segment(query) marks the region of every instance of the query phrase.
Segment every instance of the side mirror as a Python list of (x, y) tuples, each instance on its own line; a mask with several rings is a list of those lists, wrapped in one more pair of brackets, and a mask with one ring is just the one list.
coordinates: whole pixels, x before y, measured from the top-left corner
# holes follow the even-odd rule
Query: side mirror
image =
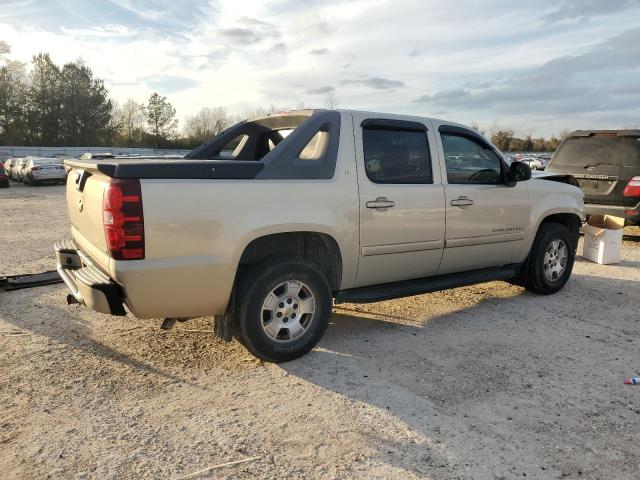
[(513, 161), (510, 166), (509, 176), (513, 182), (525, 181), (530, 179), (532, 175), (531, 170), (528, 164), (521, 162), (517, 161)]

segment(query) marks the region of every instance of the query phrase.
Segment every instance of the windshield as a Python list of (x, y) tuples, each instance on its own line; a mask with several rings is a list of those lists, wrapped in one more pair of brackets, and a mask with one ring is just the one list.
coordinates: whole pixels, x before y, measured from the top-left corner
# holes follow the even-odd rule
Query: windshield
[(583, 167), (592, 166), (640, 166), (640, 138), (635, 137), (591, 136), (589, 137), (575, 137), (569, 138), (562, 143), (553, 160), (553, 166), (559, 166), (575, 165)]

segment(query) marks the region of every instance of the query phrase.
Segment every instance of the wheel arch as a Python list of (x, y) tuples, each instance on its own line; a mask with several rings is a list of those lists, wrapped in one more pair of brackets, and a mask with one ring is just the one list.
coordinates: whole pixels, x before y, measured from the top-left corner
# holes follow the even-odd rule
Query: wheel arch
[(300, 230), (265, 234), (255, 237), (245, 245), (239, 257), (236, 279), (242, 269), (270, 258), (277, 257), (292, 257), (305, 259), (315, 264), (326, 277), (333, 292), (339, 290), (342, 281), (343, 271), (343, 260), (341, 250), (338, 243), (332, 235), (322, 232), (307, 230)]
[(582, 220), (581, 216), (573, 212), (557, 212), (553, 213), (549, 213), (541, 219), (536, 230), (536, 234), (544, 224), (554, 223), (563, 225), (567, 227), (573, 236), (574, 242), (573, 249), (577, 248), (578, 241), (580, 236), (580, 231), (582, 224)]

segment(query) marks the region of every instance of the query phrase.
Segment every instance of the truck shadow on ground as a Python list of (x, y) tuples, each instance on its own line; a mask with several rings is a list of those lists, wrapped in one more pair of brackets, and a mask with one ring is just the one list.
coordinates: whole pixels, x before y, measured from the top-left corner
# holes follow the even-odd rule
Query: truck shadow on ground
[[(11, 292), (0, 293), (3, 304), (7, 305), (11, 304), (11, 308), (3, 308), (0, 318), (22, 331), (49, 339), (48, 346), (54, 348), (58, 346), (81, 350), (92, 356), (98, 357), (125, 365), (142, 372), (159, 376), (173, 381), (188, 382), (179, 377), (115, 349), (91, 337), (90, 323), (80, 315), (74, 312), (74, 307), (62, 309), (55, 305), (38, 305), (37, 296), (47, 288), (60, 288), (58, 287), (44, 287)], [(33, 316), (34, 309), (42, 315)], [(30, 308), (22, 308), (25, 304)]]
[[(591, 362), (604, 364), (616, 351), (617, 344), (605, 349), (584, 331), (606, 326), (608, 336), (624, 338), (628, 333), (628, 324), (605, 321), (614, 313), (610, 298), (640, 303), (633, 295), (638, 282), (575, 274), (565, 289), (551, 298), (522, 292), (509, 298), (486, 298), (456, 312), (428, 317), (408, 325), (395, 322), (410, 320), (399, 313), (385, 321), (362, 312), (357, 315), (335, 311), (330, 328), (319, 348), (304, 358), (280, 366), (288, 372), (323, 388), (389, 413), (423, 438), (422, 442), (407, 441), (401, 443), (385, 437), (383, 432), (371, 432), (371, 444), (375, 446), (377, 459), (400, 468), (409, 468), (417, 474), (446, 475), (475, 462), (496, 475), (548, 478), (566, 474), (571, 476), (592, 464), (607, 463), (602, 456), (592, 454), (586, 462), (575, 439), (581, 437), (578, 430), (560, 439), (575, 447), (577, 455), (566, 457), (549, 446), (557, 443), (556, 413), (582, 426), (587, 437), (591, 424), (605, 431), (612, 425), (585, 417), (584, 411), (566, 406), (571, 389), (544, 390), (547, 381), (574, 383)], [(530, 407), (533, 395), (543, 408), (534, 412), (532, 418), (510, 419), (525, 413), (511, 410), (513, 406)], [(585, 294), (593, 306), (587, 317), (573, 307)], [(605, 450), (606, 434), (597, 440)], [(587, 399), (581, 407), (587, 411), (592, 407)], [(367, 305), (367, 313), (376, 309), (375, 305)], [(583, 344), (576, 354), (576, 344)], [(473, 438), (476, 444), (465, 445)]]

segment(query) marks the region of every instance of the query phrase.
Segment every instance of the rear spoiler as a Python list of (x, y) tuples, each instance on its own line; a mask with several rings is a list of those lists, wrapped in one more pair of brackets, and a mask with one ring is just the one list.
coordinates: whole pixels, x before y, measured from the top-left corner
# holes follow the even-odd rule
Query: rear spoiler
[(640, 137), (640, 129), (629, 129), (625, 130), (579, 130), (572, 132), (567, 138), (576, 137), (605, 136), (630, 137)]
[(65, 165), (72, 168), (102, 174), (112, 178), (163, 179), (253, 179), (264, 167), (263, 162), (253, 161), (221, 160), (178, 160), (146, 159), (137, 158), (135, 159), (106, 159), (98, 161), (86, 160), (65, 160)]

